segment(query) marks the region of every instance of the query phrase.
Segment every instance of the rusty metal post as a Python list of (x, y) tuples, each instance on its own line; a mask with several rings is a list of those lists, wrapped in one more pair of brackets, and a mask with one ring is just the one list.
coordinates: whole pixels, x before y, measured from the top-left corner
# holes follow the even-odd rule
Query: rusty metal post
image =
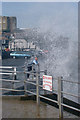
[(63, 106), (60, 104), (63, 103), (63, 95), (61, 91), (63, 91), (63, 83), (62, 79), (61, 81), (62, 77), (58, 77), (58, 99), (59, 111), (59, 118), (62, 119), (63, 117)]

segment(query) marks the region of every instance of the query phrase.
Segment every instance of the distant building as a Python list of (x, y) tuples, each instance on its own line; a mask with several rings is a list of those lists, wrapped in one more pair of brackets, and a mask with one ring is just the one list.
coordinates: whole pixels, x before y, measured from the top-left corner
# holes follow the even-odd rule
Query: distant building
[(4, 16), (0, 16), (0, 31), (5, 32), (11, 32), (17, 28), (17, 21), (16, 17), (10, 17)]
[(27, 48), (27, 41), (24, 39), (15, 39), (9, 42), (9, 49), (18, 49)]
[(28, 48), (35, 49), (36, 47), (33, 42), (27, 42), (28, 46)]
[(0, 16), (0, 40), (2, 40), (2, 50), (4, 50), (9, 47), (9, 42), (11, 34), (11, 32), (12, 34), (14, 30), (17, 29), (17, 21), (16, 17), (2, 16)]
[(35, 49), (37, 47), (32, 43), (34, 42), (28, 42), (24, 39), (15, 39), (9, 42), (9, 49), (16, 50), (18, 50), (30, 48)]

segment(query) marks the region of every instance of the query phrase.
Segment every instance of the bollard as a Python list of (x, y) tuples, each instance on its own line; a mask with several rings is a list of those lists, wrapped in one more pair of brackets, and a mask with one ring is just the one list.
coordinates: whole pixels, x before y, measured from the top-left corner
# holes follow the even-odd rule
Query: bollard
[(62, 119), (63, 117), (63, 106), (60, 104), (63, 103), (63, 94), (60, 92), (63, 91), (63, 83), (62, 79), (61, 81), (62, 77), (58, 77), (58, 99), (59, 111), (59, 118)]

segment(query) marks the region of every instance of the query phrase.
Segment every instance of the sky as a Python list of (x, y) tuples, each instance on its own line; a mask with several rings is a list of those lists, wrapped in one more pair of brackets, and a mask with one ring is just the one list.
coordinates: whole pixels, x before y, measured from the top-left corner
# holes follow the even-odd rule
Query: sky
[(0, 1), (5, 2), (79, 2), (80, 0), (0, 0)]
[(41, 2), (43, 3), (39, 2), (41, 3), (29, 2), (31, 3), (27, 2), (3, 2), (2, 5), (2, 15), (5, 16), (16, 16), (17, 18), (18, 27), (26, 27), (37, 26), (43, 21), (41, 20), (45, 21), (44, 20), (52, 22), (53, 20), (55, 24), (56, 19), (57, 21), (57, 22), (61, 24), (62, 22), (64, 25), (65, 20), (67, 21), (71, 20), (69, 21), (72, 21), (72, 18), (74, 23), (76, 19), (74, 18), (77, 17), (77, 3), (67, 3), (63, 2), (65, 3), (60, 2), (56, 3), (56, 2), (49, 3)]
[(42, 30), (40, 31), (46, 32), (48, 30), (53, 30), (51, 31), (55, 32), (62, 34), (65, 34), (69, 36), (69, 37), (72, 36), (74, 40), (75, 38), (76, 40), (78, 25), (78, 3), (76, 2), (3, 2), (2, 5), (2, 15), (5, 16), (16, 16), (17, 20), (17, 27), (20, 28), (29, 28), (38, 27)]

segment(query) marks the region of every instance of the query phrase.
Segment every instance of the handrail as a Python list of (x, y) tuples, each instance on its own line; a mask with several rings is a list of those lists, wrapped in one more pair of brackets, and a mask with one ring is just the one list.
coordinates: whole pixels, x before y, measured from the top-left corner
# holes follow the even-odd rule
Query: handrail
[(0, 70), (0, 72), (13, 72), (15, 71), (6, 70), (2, 70), (4, 69)]
[(14, 80), (10, 80), (4, 79), (0, 79), (0, 81), (12, 82), (22, 82), (24, 81)]
[[(0, 80), (7, 81), (7, 82), (15, 82), (18, 83), (19, 82), (19, 83), (24, 81), (19, 81), (19, 80), (7, 80), (7, 79), (0, 79)], [(75, 97), (78, 97), (79, 98), (80, 96), (75, 95), (70, 93), (66, 93), (66, 92), (61, 91), (63, 94), (70, 95)], [(18, 73), (20, 72), (20, 73), (28, 73), (33, 75), (35, 74), (36, 75), (36, 73), (32, 73), (32, 72), (15, 71)], [(61, 80), (66, 82), (72, 82), (72, 83), (75, 83), (78, 84), (78, 82), (74, 82), (74, 81)], [(29, 81), (26, 81), (26, 83), (30, 83), (34, 85), (36, 85), (37, 84), (30, 81), (30, 82)], [(6, 75), (9, 74), (9, 75), (12, 75), (13, 73), (0, 73), (0, 74), (3, 74), (3, 75), (6, 74)], [(39, 85), (39, 87), (44, 87), (42, 85)], [(54, 89), (55, 92), (59, 92), (58, 91)], [(8, 67), (8, 68), (12, 68), (12, 67)], [(12, 72), (14, 72), (13, 70)], [(5, 68), (5, 67), (4, 67)], [(6, 68), (7, 68), (7, 67)], [(39, 74), (38, 74), (39, 75)]]
[(67, 105), (63, 103), (60, 104), (64, 106), (72, 109), (80, 112), (80, 109), (75, 108), (71, 106)]
[(78, 84), (80, 84), (80, 82), (71, 81), (67, 80), (63, 80), (62, 78), (62, 81), (67, 82)]
[(75, 95), (70, 93), (68, 93), (61, 91), (61, 93), (72, 96), (79, 98), (80, 98), (80, 96)]
[(24, 91), (32, 94), (34, 95), (38, 95), (36, 93), (26, 90)]
[(0, 70), (2, 68), (6, 68), (11, 69), (15, 67), (7, 66), (0, 66)]
[(0, 75), (12, 75), (14, 73), (0, 73)]
[(58, 102), (49, 98), (47, 98), (41, 95), (38, 96), (40, 97), (53, 102), (58, 103)]
[[(16, 82), (17, 83), (19, 82), (19, 83), (23, 81), (20, 81), (18, 80), (18, 81), (17, 80), (7, 80), (7, 79), (0, 79), (0, 80), (7, 81), (7, 82)], [(75, 95), (70, 93), (66, 93), (66, 92), (61, 91), (63, 94), (70, 95), (75, 97), (78, 97), (79, 98), (80, 96)], [(80, 84), (78, 82), (74, 82), (74, 81), (61, 80), (66, 82), (72, 82), (72, 83)], [(13, 73), (0, 73), (0, 74), (3, 74), (3, 75), (6, 74), (7, 75), (9, 74), (9, 75), (12, 75)], [(30, 83), (34, 85), (37, 85), (34, 83), (33, 82), (26, 81), (26, 83)], [(32, 72), (25, 72), (25, 73), (28, 73), (34, 75), (35, 74), (36, 75), (36, 73), (32, 73)], [(16, 71), (18, 73), (20, 72), (20, 73), (24, 73), (23, 71)], [(39, 87), (44, 87), (42, 85), (39, 85)], [(59, 92), (58, 91), (54, 89), (54, 91)], [(8, 68), (12, 68), (12, 67), (8, 67)], [(12, 72), (14, 72), (13, 70)], [(4, 67), (5, 68), (5, 67)], [(7, 67), (6, 68), (7, 68)], [(39, 75), (39, 74), (38, 74)]]
[[(78, 84), (80, 84), (80, 82), (71, 81), (67, 80), (61, 79), (61, 81), (73, 83)], [(53, 78), (53, 79), (58, 81), (58, 78)]]
[(23, 91), (25, 90), (20, 90), (14, 89), (2, 88), (0, 88), (0, 90), (4, 90), (11, 91)]
[(37, 84), (32, 82), (26, 81), (24, 82), (29, 83), (35, 85)]

